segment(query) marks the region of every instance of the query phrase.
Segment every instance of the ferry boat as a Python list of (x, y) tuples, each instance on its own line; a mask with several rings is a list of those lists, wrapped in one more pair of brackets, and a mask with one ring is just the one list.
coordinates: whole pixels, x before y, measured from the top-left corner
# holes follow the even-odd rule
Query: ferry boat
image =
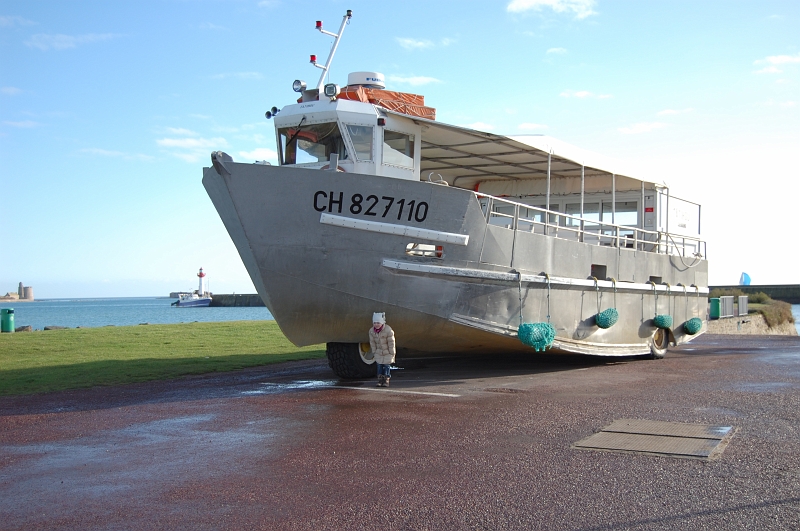
[(373, 72), (351, 73), (345, 86), (325, 82), (325, 76), (352, 13), (348, 10), (337, 33), (327, 32), (318, 21), (316, 29), (335, 38), (327, 63), (310, 62), (323, 71), (315, 87), (297, 79), (292, 85), (298, 101), (265, 113), (275, 124), (280, 164), (236, 162), (224, 152), (214, 152), (202, 180), (258, 292), (286, 337), (297, 346), (326, 343), (330, 367), (342, 378), (374, 376), (367, 335), (372, 312), (383, 311), (396, 333), (399, 356), (405, 353), (546, 351), (602, 356), (646, 355), (663, 358), (669, 346), (684, 343), (706, 331), (708, 283), (706, 244), (700, 237), (700, 205), (672, 196), (666, 186), (637, 178), (600, 158), (546, 136), (504, 136), (439, 122), (423, 96), (387, 90), (383, 75)]
[(199, 289), (189, 293), (178, 293), (178, 300), (170, 305), (180, 307), (207, 307), (211, 304), (212, 298), (211, 293), (205, 290), (205, 274), (202, 267), (201, 267), (197, 275), (199, 280)]

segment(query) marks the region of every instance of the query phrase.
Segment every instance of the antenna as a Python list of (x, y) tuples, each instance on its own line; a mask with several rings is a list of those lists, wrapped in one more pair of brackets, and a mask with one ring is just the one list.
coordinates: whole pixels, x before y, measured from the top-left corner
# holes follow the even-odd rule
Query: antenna
[(327, 73), (337, 48), (345, 27), (349, 22), (352, 17), (352, 10), (347, 10), (346, 15), (345, 14), (340, 28), (338, 34), (326, 31), (323, 27), (322, 21), (316, 21), (316, 29), (324, 34), (335, 37), (335, 39), (328, 58), (324, 66), (317, 63), (316, 60), (316, 55), (311, 55), (310, 61), (314, 66), (323, 70), (317, 86), (317, 90), (322, 90), (326, 73)]

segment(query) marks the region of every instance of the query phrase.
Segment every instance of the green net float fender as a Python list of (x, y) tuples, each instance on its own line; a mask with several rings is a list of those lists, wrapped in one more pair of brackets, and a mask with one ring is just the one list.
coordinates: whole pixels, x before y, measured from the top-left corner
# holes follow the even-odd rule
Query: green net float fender
[(522, 343), (533, 348), (538, 352), (543, 351), (552, 344), (555, 337), (555, 329), (550, 323), (522, 323), (518, 329), (518, 337)]
[(699, 332), (702, 327), (702, 319), (695, 317), (684, 323), (683, 327), (685, 332), (690, 335), (693, 335)]
[(656, 315), (653, 321), (654, 325), (658, 328), (665, 329), (671, 329), (673, 324), (673, 319), (671, 315)]
[(595, 322), (599, 328), (603, 329), (607, 329), (614, 325), (619, 319), (619, 314), (616, 308), (609, 308), (595, 315)]

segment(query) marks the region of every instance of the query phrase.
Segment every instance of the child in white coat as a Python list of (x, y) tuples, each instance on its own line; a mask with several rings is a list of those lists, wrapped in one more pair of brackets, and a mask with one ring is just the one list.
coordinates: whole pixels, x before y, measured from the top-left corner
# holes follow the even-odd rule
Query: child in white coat
[(395, 361), (396, 352), (395, 343), (395, 336), (393, 331), (390, 326), (386, 324), (385, 313), (381, 312), (373, 313), (373, 326), (369, 329), (370, 346), (375, 358), (377, 366), (378, 383), (377, 387), (388, 387), (391, 375), (390, 365)]

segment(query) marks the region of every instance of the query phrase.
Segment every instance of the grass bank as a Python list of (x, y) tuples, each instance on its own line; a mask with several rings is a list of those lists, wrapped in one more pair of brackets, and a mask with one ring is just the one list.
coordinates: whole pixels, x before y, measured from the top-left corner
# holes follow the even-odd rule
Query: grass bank
[(0, 334), (0, 395), (15, 395), (175, 378), (187, 375), (226, 371), (286, 361), (321, 358), (325, 356), (324, 344), (300, 348), (291, 344), (280, 331), (274, 321), (241, 321), (231, 322), (89, 328)]

